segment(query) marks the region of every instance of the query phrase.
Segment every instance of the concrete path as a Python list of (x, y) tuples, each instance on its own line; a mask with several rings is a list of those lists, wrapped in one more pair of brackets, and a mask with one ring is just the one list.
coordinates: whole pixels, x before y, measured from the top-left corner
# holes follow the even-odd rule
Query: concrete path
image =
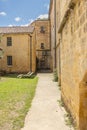
[(53, 74), (38, 74), (39, 79), (37, 87), (35, 96), (32, 103), (32, 106), (26, 117), (25, 122), (24, 128), (20, 129), (23, 130), (73, 130), (73, 128), (69, 128), (71, 127), (65, 125), (64, 116), (65, 112), (64, 108), (61, 108), (58, 103), (58, 100), (60, 100), (60, 89), (59, 91), (58, 87), (57, 83), (56, 83), (52, 81), (53, 79)]

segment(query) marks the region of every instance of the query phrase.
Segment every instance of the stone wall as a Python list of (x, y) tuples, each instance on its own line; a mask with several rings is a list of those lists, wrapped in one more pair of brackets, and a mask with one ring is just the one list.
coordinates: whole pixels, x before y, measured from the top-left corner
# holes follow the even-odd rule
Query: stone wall
[(36, 43), (35, 39), (36, 41), (35, 36), (35, 30), (32, 35), (32, 71), (35, 72), (36, 72), (36, 44), (34, 43)]
[(87, 79), (86, 72), (87, 74), (87, 0), (82, 0), (84, 1), (77, 0), (73, 8), (70, 8), (70, 9), (67, 15), (67, 18), (63, 27), (61, 31), (61, 81), (62, 97), (67, 107), (72, 114), (72, 115), (75, 120), (79, 130), (87, 130), (87, 124), (86, 126), (87, 118), (87, 91), (86, 87)]
[[(11, 73), (14, 72), (23, 73), (21, 72), (26, 72), (30, 71), (30, 56), (32, 55), (31, 62), (32, 60), (32, 71), (36, 72), (34, 71), (36, 71), (35, 65), (36, 67), (36, 59), (35, 46), (34, 48), (35, 41), (33, 36), (34, 34), (32, 35), (31, 46), (32, 50), (31, 52), (32, 54), (30, 54), (30, 37), (29, 35), (25, 33), (26, 34), (4, 34), (1, 41), (1, 45), (4, 51), (4, 54), (3, 59), (0, 60), (0, 66), (2, 70), (6, 70), (5, 71), (10, 73), (11, 71)], [(7, 56), (12, 56), (12, 65), (10, 66), (7, 65)], [(12, 37), (12, 46), (7, 46), (7, 37)]]
[[(35, 21), (31, 24), (35, 27), (35, 44), (36, 50), (37, 64), (37, 70), (41, 70), (45, 69), (44, 70), (48, 69), (52, 70), (51, 63), (51, 54), (50, 56), (51, 51), (50, 36), (50, 23), (48, 19), (39, 19)], [(41, 45), (42, 43), (43, 45), (43, 46)]]
[(60, 3), (64, 1), (56, 0), (56, 67), (58, 75), (58, 82), (60, 86), (61, 84), (61, 56), (60, 52), (61, 54), (60, 45), (61, 41), (60, 36), (61, 36), (58, 32), (60, 20), (61, 17), (60, 16), (61, 13), (59, 12), (61, 12), (60, 8), (60, 6), (61, 8)]
[[(44, 49), (48, 50), (46, 49), (50, 50), (50, 25), (49, 20), (37, 20), (35, 21), (35, 25), (36, 39), (36, 50), (42, 50), (41, 47), (41, 43), (44, 43)], [(45, 32), (41, 32), (41, 27), (43, 27), (44, 31)]]
[[(61, 86), (61, 91), (62, 95), (61, 95), (67, 109), (71, 114), (77, 126), (78, 130), (87, 130), (87, 87), (86, 89), (87, 85), (87, 0), (51, 0), (50, 9), (50, 14), (49, 12), (51, 23), (51, 46), (52, 48), (53, 64), (55, 59), (54, 54), (54, 47), (55, 43), (54, 38), (55, 40), (55, 30), (56, 32), (56, 64), (58, 73), (59, 83)], [(56, 18), (54, 15), (56, 11)], [(56, 2), (56, 7), (54, 3), (54, 2)], [(56, 19), (56, 23), (55, 21)]]
[(54, 0), (51, 0), (50, 7), (49, 17), (50, 19), (51, 33), (51, 55), (52, 59), (53, 63), (52, 61), (52, 67), (54, 71), (55, 65), (55, 20), (54, 11), (54, 7), (55, 5)]

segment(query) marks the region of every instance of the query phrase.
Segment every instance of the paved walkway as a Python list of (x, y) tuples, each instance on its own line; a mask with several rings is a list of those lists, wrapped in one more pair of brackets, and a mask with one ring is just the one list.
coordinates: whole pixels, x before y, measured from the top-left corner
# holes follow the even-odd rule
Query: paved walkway
[(23, 130), (73, 130), (73, 128), (69, 128), (71, 127), (65, 125), (64, 116), (65, 112), (64, 108), (61, 108), (58, 103), (58, 100), (60, 100), (60, 90), (58, 88), (57, 83), (56, 83), (52, 81), (53, 77), (53, 75), (51, 74), (38, 74), (39, 80), (36, 91), (36, 94), (33, 100), (32, 105), (32, 106), (26, 117), (25, 122), (24, 128), (20, 129)]

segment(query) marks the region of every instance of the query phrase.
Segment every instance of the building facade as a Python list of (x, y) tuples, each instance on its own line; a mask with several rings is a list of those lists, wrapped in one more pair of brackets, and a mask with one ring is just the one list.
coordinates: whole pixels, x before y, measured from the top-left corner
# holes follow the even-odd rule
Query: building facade
[(1, 38), (0, 46), (3, 48), (4, 52), (3, 58), (1, 59), (0, 60), (0, 70), (5, 71), (8, 73), (23, 73), (31, 71), (35, 72), (36, 70), (36, 59), (35, 42), (35, 34), (34, 27), (30, 26), (31, 27), (0, 27), (0, 33), (2, 37)]
[(35, 72), (38, 71), (44, 72), (43, 71), (47, 72), (52, 71), (52, 62), (51, 53), (50, 36), (50, 23), (48, 19), (37, 19), (39, 20), (35, 20), (30, 26), (26, 27), (0, 27), (0, 34), (1, 38), (0, 47), (2, 47), (4, 51), (4, 58), (0, 60), (0, 70), (5, 71), (9, 73), (23, 73), (31, 71)]
[(57, 69), (58, 75), (59, 85), (61, 85), (61, 96), (64, 102), (67, 109), (71, 114), (75, 122), (78, 129), (79, 130), (87, 130), (87, 75), (87, 0), (50, 0), (49, 18), (48, 20), (44, 19), (44, 20), (39, 19), (34, 21), (29, 27), (18, 27), (0, 28), (0, 34), (2, 35), (1, 42), (0, 44), (4, 51), (4, 58), (0, 60), (0, 68), (1, 70), (5, 70), (7, 72), (26, 72), (31, 71), (35, 72), (37, 70), (42, 71), (47, 70), (51, 70)]
[(56, 28), (55, 23), (55, 10), (54, 12), (55, 6), (55, 1), (51, 0), (50, 3), (49, 16), (50, 24), (51, 30), (50, 28), (51, 32), (50, 38), (51, 40), (51, 48), (52, 62), (53, 60), (52, 64), (53, 70), (56, 68), (56, 49), (55, 48), (56, 44), (55, 46), (56, 42), (56, 30), (55, 26)]
[(38, 19), (31, 24), (34, 26), (35, 30), (35, 37), (36, 51), (36, 65), (37, 71), (52, 71), (52, 67), (51, 62), (52, 64), (51, 52), (50, 37), (50, 23), (48, 19), (44, 19), (40, 20), (42, 19)]
[(59, 2), (58, 0), (50, 0), (50, 3), (49, 16), (51, 27), (51, 51), (52, 59), (53, 63), (52, 61), (53, 65), (53, 72), (56, 68), (57, 74), (58, 72), (59, 85), (61, 85), (61, 62), (60, 47), (60, 35), (58, 32), (59, 23), (58, 25), (60, 18), (59, 17), (60, 13), (60, 9)]
[[(87, 84), (87, 59), (87, 36), (87, 0), (52, 0), (51, 3), (50, 7), (52, 7), (54, 13), (52, 13), (57, 15), (54, 18), (56, 29), (54, 32), (56, 31), (56, 46), (55, 44), (56, 50), (56, 67), (58, 72), (58, 76), (61, 84), (61, 88), (62, 98), (68, 110), (71, 114), (73, 118), (76, 123), (78, 130), (87, 130), (87, 99), (87, 88), (86, 90)], [(54, 34), (53, 33), (51, 28), (51, 34), (54, 38)], [(52, 3), (54, 2), (55, 3), (56, 1), (56, 6)], [(52, 18), (50, 18), (50, 19), (52, 23)], [(54, 7), (57, 7), (54, 9), (53, 9)]]

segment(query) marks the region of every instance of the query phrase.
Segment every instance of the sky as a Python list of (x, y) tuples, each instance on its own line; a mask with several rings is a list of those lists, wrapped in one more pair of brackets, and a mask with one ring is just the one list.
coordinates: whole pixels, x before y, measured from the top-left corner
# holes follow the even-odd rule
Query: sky
[(26, 26), (30, 24), (32, 22), (38, 18), (47, 18), (49, 10), (49, 6), (50, 0), (0, 0), (0, 26)]

